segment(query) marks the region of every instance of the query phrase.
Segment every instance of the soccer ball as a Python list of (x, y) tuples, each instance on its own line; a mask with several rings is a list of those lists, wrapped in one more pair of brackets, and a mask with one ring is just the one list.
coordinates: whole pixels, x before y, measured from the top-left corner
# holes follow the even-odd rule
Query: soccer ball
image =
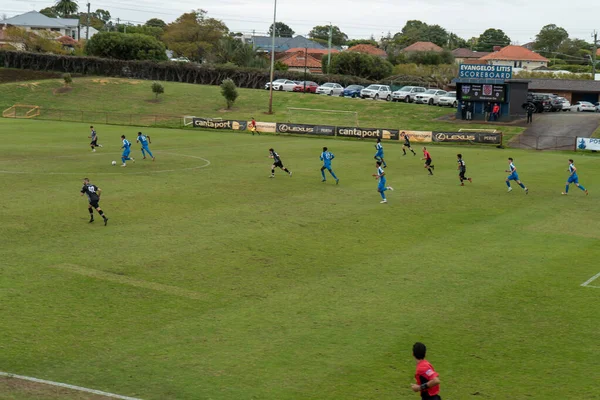
[(111, 165), (112, 164), (114, 166), (116, 166), (117, 162), (116, 161), (112, 161)]

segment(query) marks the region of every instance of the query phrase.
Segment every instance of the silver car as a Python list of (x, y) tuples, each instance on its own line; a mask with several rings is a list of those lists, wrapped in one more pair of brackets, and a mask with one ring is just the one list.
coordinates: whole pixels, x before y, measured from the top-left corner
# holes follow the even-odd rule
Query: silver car
[(423, 93), (417, 94), (415, 101), (415, 103), (420, 104), (424, 104), (433, 105), (438, 104), (439, 98), (447, 94), (447, 92), (443, 90), (437, 89), (429, 89)]
[(400, 89), (392, 93), (392, 101), (404, 101), (409, 103), (415, 100), (417, 94), (424, 93), (427, 89), (423, 87), (411, 86), (405, 86)]
[(371, 85), (366, 88), (361, 90), (360, 94), (362, 99), (371, 98), (377, 100), (381, 99), (382, 100), (391, 101), (392, 97), (392, 92), (389, 86), (385, 85)]
[(458, 102), (456, 96), (456, 92), (452, 91), (453, 92), (448, 92), (446, 95), (442, 96), (438, 99), (438, 106), (443, 107), (441, 106), (455, 107), (455, 109), (458, 105)]
[(325, 94), (330, 96), (335, 95), (335, 96), (339, 96), (343, 95), (343, 91), (344, 89), (340, 84), (334, 83), (325, 83), (317, 88), (315, 93), (318, 94)]
[[(275, 90), (276, 90), (275, 87), (278, 86), (290, 80), (284, 79), (278, 79), (272, 82), (274, 89)], [(269, 82), (265, 84), (265, 89), (268, 90), (269, 90), (271, 83)]]
[(297, 82), (289, 80), (283, 80), (283, 82), (276, 82), (278, 81), (273, 82), (273, 90), (284, 91), (293, 92), (294, 88), (297, 84)]

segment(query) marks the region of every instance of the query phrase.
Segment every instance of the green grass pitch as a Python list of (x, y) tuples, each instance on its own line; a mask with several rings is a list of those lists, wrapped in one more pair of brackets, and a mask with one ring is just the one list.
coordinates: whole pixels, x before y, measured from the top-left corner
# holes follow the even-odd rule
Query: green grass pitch
[[(251, 135), (238, 133), (149, 129), (157, 162), (140, 160), (139, 146), (132, 146), (137, 162), (124, 168), (111, 166), (112, 159), (119, 162), (121, 133), (133, 140), (138, 128), (98, 125), (99, 141), (105, 148), (89, 151), (88, 124), (0, 120), (0, 255), (0, 370), (147, 399), (418, 399), (408, 386), (413, 382), (412, 343), (422, 340), (428, 347), (428, 357), (440, 374), (443, 399), (599, 399), (600, 346), (598, 301), (600, 289), (579, 285), (600, 271), (598, 260), (600, 175), (597, 156), (475, 147), (431, 146), (436, 176), (428, 177), (418, 156), (401, 157), (401, 144), (385, 143), (388, 183), (396, 189), (382, 206), (376, 189), (373, 142)], [(101, 204), (111, 222), (89, 224), (85, 199), (78, 195), (85, 176), (103, 189)], [(318, 155), (325, 144), (336, 156), (333, 165), (341, 184), (320, 183)], [(574, 157), (590, 197), (573, 187), (569, 196), (562, 196), (569, 157)], [(512, 155), (530, 195), (517, 188), (506, 194), (506, 158)], [(271, 180), (268, 148), (273, 146), (294, 174), (291, 178), (278, 170)], [(463, 153), (473, 183), (460, 188), (454, 155)], [(0, 393), (0, 399), (36, 398), (15, 390)]]

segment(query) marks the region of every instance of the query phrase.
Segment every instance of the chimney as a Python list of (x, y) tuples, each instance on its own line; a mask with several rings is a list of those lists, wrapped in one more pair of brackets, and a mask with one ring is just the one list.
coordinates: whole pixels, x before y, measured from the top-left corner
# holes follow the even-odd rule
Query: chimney
[(500, 51), (502, 47), (500, 46), (493, 46), (493, 51), (496, 52)]

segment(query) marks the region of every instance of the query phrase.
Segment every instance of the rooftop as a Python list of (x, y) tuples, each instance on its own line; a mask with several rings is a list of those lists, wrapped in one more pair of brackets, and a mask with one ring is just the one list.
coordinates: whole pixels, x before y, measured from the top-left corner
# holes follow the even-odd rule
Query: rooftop
[(62, 28), (78, 26), (80, 22), (76, 19), (50, 18), (36, 11), (32, 11), (4, 20), (0, 21), (0, 25), (6, 25), (30, 27), (49, 28)]
[(465, 48), (459, 48), (457, 49), (451, 51), (453, 52), (451, 52), (455, 58), (476, 58), (478, 59), (491, 53), (487, 52), (478, 52)]
[(496, 52), (494, 52), (480, 58), (481, 61), (494, 60), (524, 61), (532, 61), (549, 62), (549, 60), (541, 55), (521, 46), (510, 45), (503, 48)]
[(442, 52), (443, 50), (441, 47), (431, 42), (417, 42), (407, 47), (402, 50), (404, 52), (430, 52), (428, 51), (437, 52)]
[(347, 51), (356, 52), (378, 56), (383, 57), (387, 57), (387, 53), (383, 50), (376, 47), (372, 45), (366, 44), (360, 44), (349, 48)]

